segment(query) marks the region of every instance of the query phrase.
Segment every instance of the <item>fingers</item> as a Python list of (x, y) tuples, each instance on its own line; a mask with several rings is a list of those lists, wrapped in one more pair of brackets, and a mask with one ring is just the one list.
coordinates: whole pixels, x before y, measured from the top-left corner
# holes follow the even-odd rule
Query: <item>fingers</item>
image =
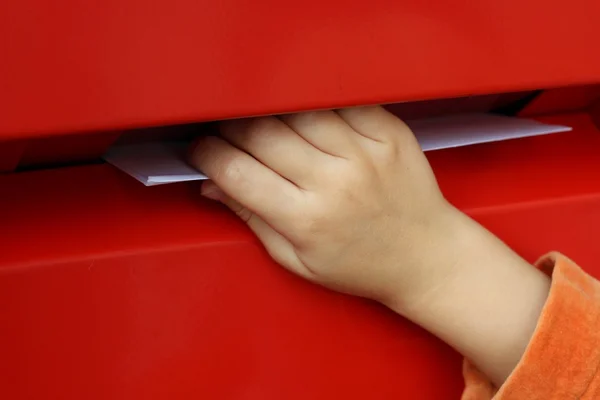
[(314, 274), (308, 269), (307, 269), (299, 259), (292, 245), (288, 240), (269, 225), (261, 218), (224, 193), (211, 181), (205, 181), (202, 186), (201, 192), (203, 196), (223, 203), (244, 221), (259, 239), (264, 246), (271, 257), (278, 263), (290, 271), (310, 280), (314, 280)]
[(260, 117), (260, 118), (226, 121), (221, 124), (221, 135), (232, 144), (250, 154), (266, 166), (288, 180), (303, 188), (310, 186), (311, 178), (316, 171), (310, 166), (321, 165), (327, 161), (328, 156), (306, 141), (283, 122), (275, 117)]
[(355, 132), (364, 137), (377, 142), (390, 143), (396, 143), (403, 140), (408, 136), (408, 140), (414, 140), (414, 137), (410, 129), (398, 118), (380, 106), (369, 106), (365, 107), (357, 107), (338, 110), (337, 112), (340, 116)]
[(299, 188), (262, 164), (251, 156), (220, 138), (214, 137), (205, 137), (198, 140), (192, 153), (190, 161), (194, 166), (205, 173), (226, 194), (260, 216), (273, 221), (278, 225), (287, 226), (297, 211), (299, 201), (303, 194)]
[(308, 142), (323, 152), (332, 155), (345, 158), (356, 152), (357, 144), (354, 140), (354, 133), (347, 123), (342, 120), (339, 115), (332, 111), (317, 111), (279, 116), (288, 126), (296, 132)]

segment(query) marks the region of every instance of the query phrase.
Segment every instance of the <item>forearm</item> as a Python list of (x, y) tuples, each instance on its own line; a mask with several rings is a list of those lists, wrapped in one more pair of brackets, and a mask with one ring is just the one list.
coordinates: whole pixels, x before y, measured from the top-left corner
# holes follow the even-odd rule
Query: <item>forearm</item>
[(463, 214), (454, 213), (441, 231), (446, 234), (446, 239), (424, 259), (429, 263), (438, 263), (436, 272), (427, 277), (421, 277), (427, 282), (417, 282), (417, 286), (429, 288), (416, 295), (412, 295), (390, 305), (394, 310), (428, 330), (453, 347), (469, 359), (498, 386), (502, 384), (519, 361), (532, 335), (548, 294), (550, 283), (549, 278), (523, 260), (493, 235)]

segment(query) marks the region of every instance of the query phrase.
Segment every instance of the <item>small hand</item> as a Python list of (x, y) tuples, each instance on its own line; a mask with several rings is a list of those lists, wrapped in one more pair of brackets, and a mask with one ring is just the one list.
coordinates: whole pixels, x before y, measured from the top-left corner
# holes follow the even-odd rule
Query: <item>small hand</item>
[(400, 120), (380, 107), (365, 107), (333, 111), (310, 112), (278, 117), (265, 117), (223, 122), (220, 129), (221, 137), (206, 137), (197, 142), (191, 162), (212, 179), (204, 184), (202, 192), (205, 196), (221, 201), (239, 215), (257, 235), (273, 258), (284, 267), (308, 279), (339, 291), (374, 299), (387, 303), (396, 302), (398, 293), (413, 292), (420, 283), (419, 277), (433, 273), (430, 258), (422, 256), (442, 249), (432, 238), (450, 230), (439, 226), (447, 222), (445, 215), (454, 211), (446, 202), (440, 192), (433, 174), (410, 129)]

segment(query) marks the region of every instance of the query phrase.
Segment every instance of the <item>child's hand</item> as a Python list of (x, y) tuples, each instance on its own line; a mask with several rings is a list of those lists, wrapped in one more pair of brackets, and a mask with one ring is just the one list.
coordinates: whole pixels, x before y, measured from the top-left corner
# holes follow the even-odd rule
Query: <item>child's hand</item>
[(448, 204), (440, 193), (430, 167), (409, 128), (381, 107), (366, 107), (342, 110), (314, 112), (278, 117), (267, 117), (225, 122), (221, 124), (221, 137), (207, 137), (199, 140), (192, 152), (192, 163), (210, 177), (201, 190), (205, 196), (223, 202), (247, 222), (275, 260), (288, 269), (310, 280), (340, 291), (378, 300), (441, 338), (470, 359), (497, 384), (501, 384), (519, 360), (530, 338), (548, 293), (549, 279), (530, 266), (491, 234)]
[(444, 236), (451, 237), (454, 229), (450, 215), (455, 212), (445, 201), (438, 188), (433, 174), (410, 129), (400, 120), (380, 107), (365, 107), (337, 111), (323, 111), (276, 117), (266, 117), (225, 122), (221, 126), (221, 138), (211, 137), (200, 139), (193, 154), (193, 163), (213, 180), (204, 184), (202, 192), (207, 197), (222, 201), (240, 216), (258, 236), (274, 259), (288, 269), (310, 280), (337, 290), (382, 301), (388, 304), (405, 301), (406, 295), (425, 292), (440, 266), (440, 259), (451, 264)]

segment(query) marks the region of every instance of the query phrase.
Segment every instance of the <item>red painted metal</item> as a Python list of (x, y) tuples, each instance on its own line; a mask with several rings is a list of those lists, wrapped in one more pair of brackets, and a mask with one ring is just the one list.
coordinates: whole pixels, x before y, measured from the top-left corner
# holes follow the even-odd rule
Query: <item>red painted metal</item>
[[(194, 183), (146, 188), (106, 164), (0, 174), (0, 397), (8, 399), (312, 399), (429, 399), (458, 398), (462, 386), (459, 355), (426, 333), (375, 304), (326, 291), (290, 275), (273, 263), (245, 226), (221, 207), (201, 199)], [(587, 88), (569, 88), (546, 92), (525, 110), (526, 115), (580, 110), (594, 103), (600, 81), (600, 54), (597, 50), (600, 1), (574, 0), (567, 4), (537, 0), (426, 2), (416, 0), (355, 2), (310, 0), (294, 4), (278, 1), (108, 0), (97, 2), (82, 0), (20, 0), (0, 3), (0, 173), (17, 168), (87, 160), (97, 157), (119, 134), (94, 132), (310, 109), (532, 90), (586, 84)], [(532, 261), (550, 249), (562, 250), (598, 278), (600, 222), (600, 133), (588, 113), (551, 116), (546, 120), (574, 126), (574, 132), (435, 152), (428, 155), (447, 197)], [(599, 103), (588, 111), (600, 122)]]
[(375, 0), (371, 1), (311, 0), (293, 3), (276, 0), (248, 1), (146, 0), (48, 0), (3, 1), (0, 7), (0, 138), (58, 134), (69, 132), (145, 126), (346, 105), (402, 101), (534, 89), (600, 82), (600, 54), (597, 50), (600, 3), (596, 0), (573, 0), (567, 4), (542, 0), (473, 1), (431, 2), (416, 0)]
[[(459, 356), (422, 330), (374, 304), (327, 291), (295, 277), (275, 265), (243, 224), (221, 207), (198, 198), (197, 186), (190, 183), (147, 188), (106, 164), (0, 175), (0, 210), (2, 255), (0, 261), (0, 386), (3, 398), (18, 399), (250, 399), (416, 398), (423, 399), (458, 398), (462, 387)], [(551, 249), (564, 251), (595, 276), (600, 276), (598, 238), (600, 231), (600, 133), (587, 113), (548, 117), (547, 121), (574, 126), (574, 132), (430, 153), (430, 158), (446, 196), (531, 260)]]

